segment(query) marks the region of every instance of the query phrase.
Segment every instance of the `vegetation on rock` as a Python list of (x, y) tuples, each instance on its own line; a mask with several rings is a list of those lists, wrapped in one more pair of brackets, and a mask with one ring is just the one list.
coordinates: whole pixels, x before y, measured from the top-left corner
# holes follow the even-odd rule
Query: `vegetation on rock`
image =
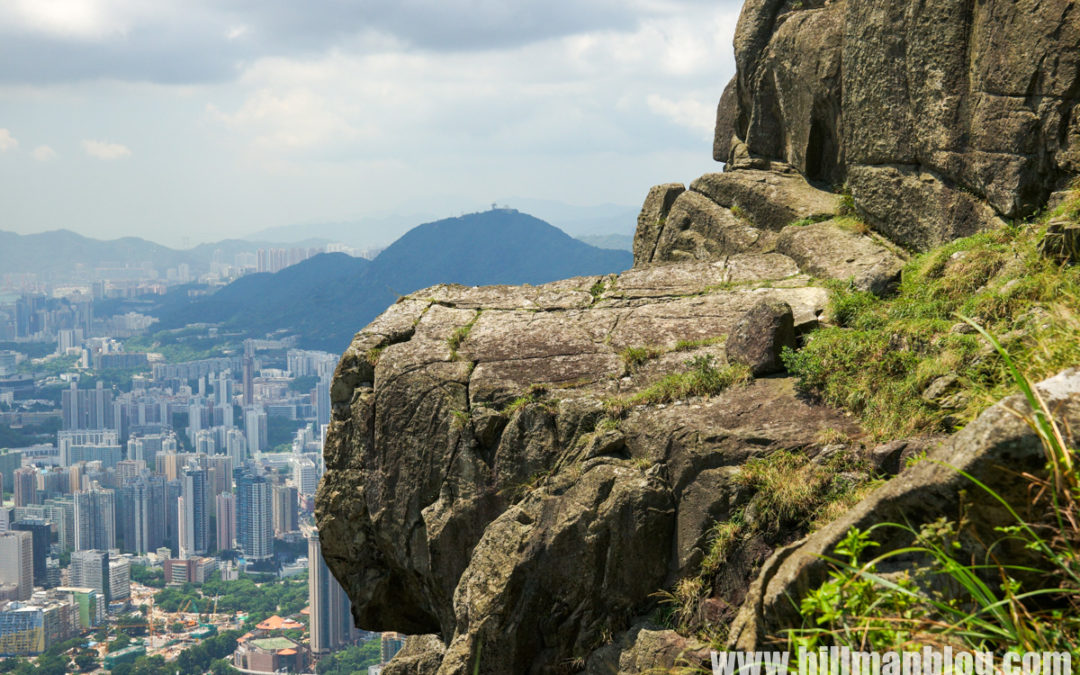
[[(885, 300), (836, 282), (832, 286), (831, 316), (836, 325), (813, 332), (800, 351), (787, 351), (784, 359), (790, 372), (799, 378), (801, 388), (827, 402), (856, 412), (873, 439), (891, 439), (954, 429), (967, 423), (995, 401), (1014, 390), (1014, 384), (1000, 356), (983, 342), (960, 317), (971, 317), (999, 337), (1020, 362), (1025, 363), (1029, 377), (1036, 381), (1080, 361), (1080, 266), (1062, 266), (1039, 255), (1038, 243), (1045, 231), (1044, 223), (1030, 223), (982, 233), (955, 241), (914, 258), (904, 269), (898, 294)], [(1075, 196), (1060, 212), (1075, 209), (1080, 197)]]

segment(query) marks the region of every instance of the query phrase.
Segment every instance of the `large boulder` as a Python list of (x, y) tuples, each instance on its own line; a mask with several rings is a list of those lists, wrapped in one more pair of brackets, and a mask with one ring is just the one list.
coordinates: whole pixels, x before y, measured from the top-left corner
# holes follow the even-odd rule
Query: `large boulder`
[(1080, 127), (1076, 116), (1080, 95), (1080, 22), (1071, 0), (937, 0), (919, 3), (898, 0), (870, 3), (847, 0), (746, 0), (734, 39), (737, 69), (734, 92), (726, 91), (718, 110), (714, 152), (731, 167), (747, 166), (748, 158), (788, 163), (808, 178), (850, 186), (860, 215), (896, 242), (920, 250), (1039, 209), (1080, 170)]
[[(332, 389), (333, 414), (325, 449), (327, 471), (317, 496), (317, 519), (325, 560), (350, 596), (359, 627), (442, 637), (438, 650), (428, 640), (410, 648), (397, 672), (470, 673), (478, 662), (481, 673), (553, 673), (618, 637), (656, 605), (655, 593), (682, 577), (696, 574), (709, 545), (709, 529), (750, 497), (733, 482), (731, 469), (750, 458), (782, 450), (813, 451), (823, 427), (858, 435), (850, 418), (801, 398), (790, 378), (765, 378), (706, 397), (657, 404), (631, 398), (692, 362), (724, 363), (724, 338), (760, 301), (790, 305), (796, 322), (813, 323), (827, 304), (827, 294), (798, 276), (791, 260), (775, 254), (746, 254), (721, 262), (639, 267), (619, 277), (588, 277), (537, 287), (434, 287), (405, 297), (356, 337), (339, 365)], [(607, 412), (611, 400), (623, 400), (619, 417)], [(629, 361), (630, 347), (648, 355), (643, 362)], [(748, 566), (736, 584), (745, 589), (753, 572)], [(674, 653), (651, 646), (642, 653)]]
[(893, 249), (867, 233), (854, 231), (833, 221), (802, 225), (792, 225), (782, 230), (776, 244), (776, 251), (793, 259), (804, 273), (823, 279), (852, 280), (855, 288), (881, 295), (893, 289), (899, 280), (904, 261)]

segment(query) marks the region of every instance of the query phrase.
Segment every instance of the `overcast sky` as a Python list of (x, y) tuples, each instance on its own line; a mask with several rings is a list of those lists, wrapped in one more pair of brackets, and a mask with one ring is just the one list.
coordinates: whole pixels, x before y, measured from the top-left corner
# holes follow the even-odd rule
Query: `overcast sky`
[(579, 204), (639, 204), (653, 183), (689, 180), (718, 166), (710, 160), (714, 105), (734, 69), (731, 42), (740, 0), (78, 0), (2, 0), (0, 18), (0, 229), (26, 233), (65, 228), (100, 238), (134, 235), (173, 245), (242, 236), (266, 227), (445, 209), (448, 215), (513, 195)]

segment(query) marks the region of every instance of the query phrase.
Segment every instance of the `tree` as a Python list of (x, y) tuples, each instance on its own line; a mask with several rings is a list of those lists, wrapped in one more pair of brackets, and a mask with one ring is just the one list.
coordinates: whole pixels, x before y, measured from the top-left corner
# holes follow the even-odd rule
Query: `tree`
[(73, 661), (80, 671), (87, 671), (95, 669), (98, 664), (98, 658), (96, 653), (91, 650), (87, 650), (77, 653)]

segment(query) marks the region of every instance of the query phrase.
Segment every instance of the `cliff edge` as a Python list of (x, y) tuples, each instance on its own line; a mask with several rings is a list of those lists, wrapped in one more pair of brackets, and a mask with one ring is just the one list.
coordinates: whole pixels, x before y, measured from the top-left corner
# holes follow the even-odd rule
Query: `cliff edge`
[[(406, 296), (357, 334), (338, 366), (331, 392), (333, 414), (325, 448), (326, 472), (317, 497), (317, 518), (325, 560), (351, 597), (358, 626), (415, 635), (383, 673), (632, 673), (706, 665), (709, 648), (729, 643), (751, 650), (798, 621), (789, 604), (825, 578), (818, 554), (830, 551), (851, 527), (867, 527), (885, 517), (908, 517), (913, 524), (960, 515), (965, 485), (940, 463), (958, 466), (1008, 497), (1019, 488), (1011, 472), (1039, 474), (1045, 462), (1037, 436), (1008, 411), (1024, 407), (1014, 398), (989, 409), (955, 436), (920, 437), (878, 447), (853, 414), (807, 395), (785, 360), (825, 326), (843, 324), (850, 309), (836, 303), (838, 287), (865, 305), (902, 289), (910, 256), (1055, 204), (1080, 169), (1080, 19), (1073, 0), (886, 2), (747, 0), (735, 39), (738, 72), (720, 101), (714, 154), (726, 170), (650, 190), (638, 219), (633, 268), (621, 274), (518, 287), (435, 286)], [(918, 268), (947, 281), (954, 296), (1020, 293), (998, 239), (993, 254), (946, 248)], [(1080, 423), (1080, 374), (1069, 370), (1043, 384), (1044, 395), (1074, 428)], [(883, 340), (879, 355), (928, 353), (932, 338), (897, 334)], [(963, 359), (987, 359), (964, 329), (943, 324), (931, 344), (963, 340)], [(987, 507), (974, 527), (987, 537), (1008, 518)], [(927, 452), (934, 461), (904, 471), (905, 459)], [(937, 377), (937, 402), (956, 381)], [(1074, 218), (1057, 230), (1075, 234)]]

